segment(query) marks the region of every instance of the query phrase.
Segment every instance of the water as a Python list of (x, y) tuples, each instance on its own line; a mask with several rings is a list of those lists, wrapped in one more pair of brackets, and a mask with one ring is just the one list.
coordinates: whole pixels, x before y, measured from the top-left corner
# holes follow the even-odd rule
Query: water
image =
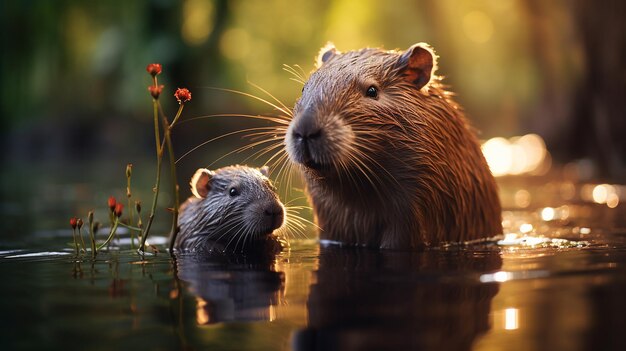
[[(2, 326), (0, 332), (3, 349), (158, 350), (346, 350), (421, 349), (444, 350), (625, 350), (626, 317), (626, 212), (623, 203), (615, 208), (585, 200), (585, 185), (534, 178), (500, 179), (506, 235), (489, 242), (460, 247), (454, 246), (412, 253), (321, 245), (315, 240), (293, 240), (290, 248), (275, 256), (183, 256), (174, 261), (165, 253), (141, 257), (124, 245), (119, 251), (100, 254), (96, 260), (75, 258), (67, 247), (68, 231), (40, 231), (14, 244), (4, 240), (0, 260)], [(563, 191), (572, 188), (575, 196)]]

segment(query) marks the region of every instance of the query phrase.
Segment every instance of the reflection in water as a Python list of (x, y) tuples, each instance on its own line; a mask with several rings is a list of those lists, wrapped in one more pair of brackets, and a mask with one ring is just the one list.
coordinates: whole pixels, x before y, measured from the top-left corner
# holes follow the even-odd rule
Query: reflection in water
[(365, 249), (322, 247), (316, 282), (311, 286), (308, 302), (309, 322), (308, 327), (294, 335), (293, 346), (297, 350), (406, 349), (422, 349), (461, 350), (470, 349), (476, 337), (486, 332), (490, 327), (489, 319), (491, 302), (498, 290), (498, 283), (480, 283), (479, 275), (498, 271), (503, 263), (498, 252), (487, 248), (469, 251), (464, 249), (434, 250), (414, 253), (402, 252), (372, 251)]
[(279, 302), (284, 291), (284, 273), (273, 271), (273, 265), (275, 254), (262, 252), (249, 254), (245, 256), (238, 254), (227, 254), (215, 252), (210, 253), (178, 255), (176, 262), (178, 279), (188, 284), (189, 291), (196, 296), (196, 322), (201, 325), (232, 321), (271, 321), (274, 317), (273, 307)]
[(507, 330), (514, 330), (519, 328), (519, 309), (513, 308), (508, 308), (506, 309), (505, 310), (505, 317), (504, 328)]

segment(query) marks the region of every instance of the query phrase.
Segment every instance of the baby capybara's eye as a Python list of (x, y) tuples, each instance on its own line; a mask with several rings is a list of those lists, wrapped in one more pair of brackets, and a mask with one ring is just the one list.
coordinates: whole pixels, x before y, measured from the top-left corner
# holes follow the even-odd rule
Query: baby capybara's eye
[(375, 86), (371, 86), (366, 90), (366, 94), (365, 95), (370, 98), (376, 99), (378, 96), (378, 90)]
[(229, 189), (229, 195), (232, 197), (236, 196), (240, 194), (240, 192), (237, 188), (233, 187)]

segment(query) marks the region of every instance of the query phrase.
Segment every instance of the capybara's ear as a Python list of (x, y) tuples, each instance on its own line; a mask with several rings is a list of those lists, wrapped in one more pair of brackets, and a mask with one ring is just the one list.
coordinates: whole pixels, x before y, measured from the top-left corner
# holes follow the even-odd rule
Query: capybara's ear
[(419, 43), (411, 46), (409, 49), (402, 53), (398, 60), (398, 64), (399, 72), (403, 77), (407, 81), (414, 85), (418, 90), (428, 86), (428, 84), (433, 78), (437, 67), (436, 56), (433, 49), (427, 43)]
[(199, 168), (195, 173), (190, 182), (191, 190), (194, 196), (198, 198), (205, 198), (208, 194), (211, 187), (211, 180), (214, 174), (215, 173), (205, 168)]
[(336, 49), (333, 43), (329, 42), (325, 45), (325, 46), (321, 48), (318, 54), (316, 62), (316, 68), (319, 68), (332, 57), (340, 53), (336, 50)]
[(269, 177), (269, 167), (267, 166), (261, 166), (263, 167), (259, 168), (260, 173), (266, 177)]

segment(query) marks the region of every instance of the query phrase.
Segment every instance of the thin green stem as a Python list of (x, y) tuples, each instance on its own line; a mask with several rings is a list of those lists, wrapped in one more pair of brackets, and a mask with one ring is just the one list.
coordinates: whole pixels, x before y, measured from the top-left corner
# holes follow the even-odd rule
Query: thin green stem
[(173, 254), (173, 244), (176, 239), (178, 231), (178, 211), (180, 202), (179, 195), (179, 187), (177, 181), (175, 162), (173, 147), (171, 139), (171, 128), (174, 124), (176, 120), (180, 115), (183, 105), (181, 105), (178, 112), (176, 117), (172, 123), (172, 125), (167, 126), (167, 119), (163, 118), (163, 122), (167, 127), (165, 129), (165, 138), (168, 151), (168, 156), (170, 167), (170, 175), (173, 188), (174, 201), (174, 205), (172, 209), (173, 216), (171, 229), (169, 234), (170, 240), (170, 253)]
[(97, 253), (96, 248), (93, 217), (93, 212), (90, 212), (88, 217), (89, 235), (91, 243), (91, 248), (92, 258), (95, 259)]
[(183, 109), (185, 105), (180, 103), (178, 111), (169, 127), (171, 128), (169, 129), (173, 128), (176, 123), (180, 117), (182, 113)]
[(133, 226), (120, 222), (119, 225), (119, 226), (124, 227), (128, 229), (132, 232), (132, 231), (136, 231), (141, 232), (142, 230), (141, 228)]
[(83, 251), (86, 252), (86, 247), (82, 232), (81, 227), (79, 227), (78, 230), (78, 235), (82, 244)]
[(153, 99), (153, 114), (154, 124), (155, 136), (156, 148), (157, 156), (158, 158), (161, 154), (161, 147), (160, 143), (161, 141), (158, 116), (158, 111), (159, 105), (158, 100)]
[(155, 214), (158, 199), (160, 184), (161, 173), (162, 157), (162, 150), (160, 146), (160, 138), (158, 116), (158, 101), (155, 99), (153, 99), (153, 111), (155, 135), (156, 146), (157, 162), (157, 172), (156, 176), (155, 185), (153, 189), (154, 194), (150, 213), (146, 227), (143, 232), (140, 245), (139, 250), (143, 252), (145, 251), (145, 243), (150, 231), (153, 221)]
[[(126, 190), (128, 202), (129, 218), (129, 223), (133, 223), (133, 207), (131, 207), (131, 199), (132, 195), (131, 190), (131, 169), (132, 165), (130, 164), (128, 165), (127, 166), (127, 173), (126, 171), (127, 179), (127, 188)], [(131, 242), (131, 249), (134, 249), (134, 234), (131, 230), (130, 234)]]
[(78, 243), (76, 237), (76, 230), (74, 227), (72, 232), (73, 234), (73, 238), (75, 249), (75, 255), (78, 256), (78, 251), (79, 251), (78, 247)]
[(103, 247), (107, 246), (114, 236), (116, 232), (119, 223), (119, 219), (120, 218), (116, 217), (113, 227), (112, 227), (108, 237), (104, 243), (100, 245), (97, 249), (97, 251), (100, 251)]

